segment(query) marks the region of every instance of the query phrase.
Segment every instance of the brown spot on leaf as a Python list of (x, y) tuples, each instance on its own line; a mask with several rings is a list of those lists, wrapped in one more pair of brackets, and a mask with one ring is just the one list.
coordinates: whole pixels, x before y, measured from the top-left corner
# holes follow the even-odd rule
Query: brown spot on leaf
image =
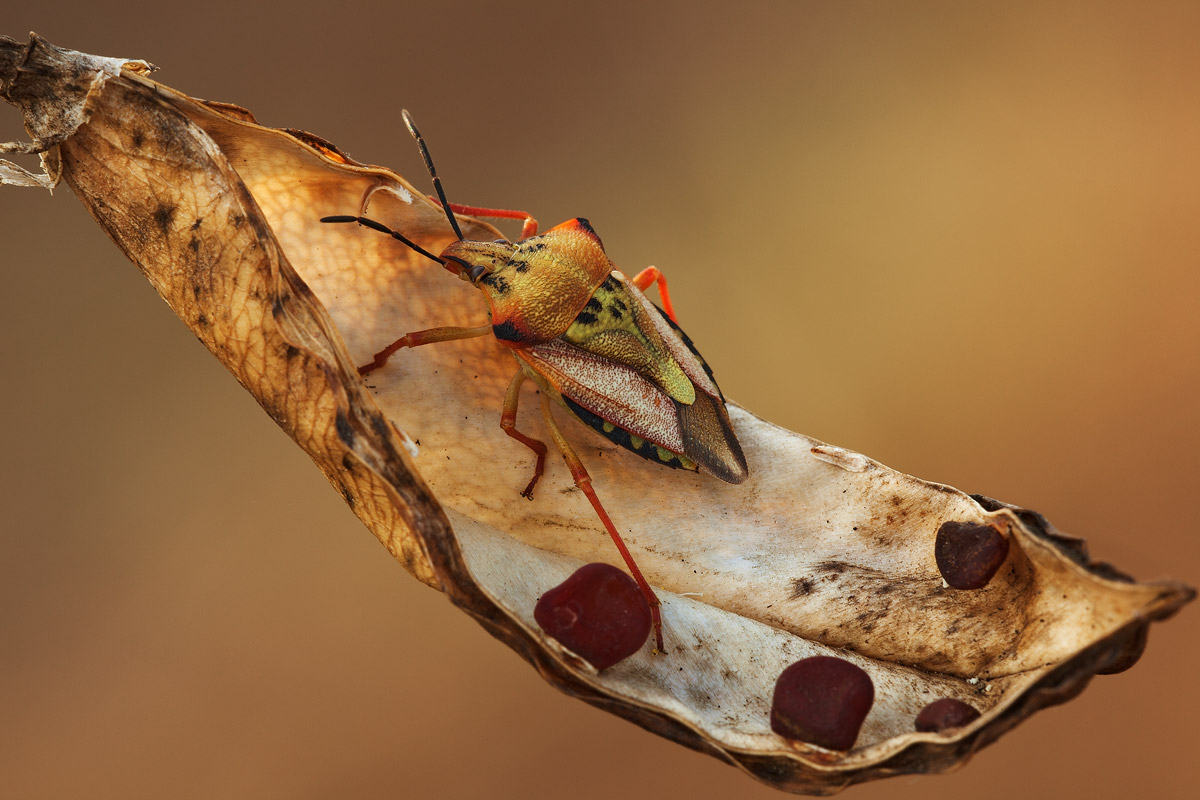
[(813, 580), (806, 578), (800, 578), (793, 581), (793, 590), (789, 599), (795, 599), (808, 595), (813, 591), (814, 585)]
[(335, 426), (340, 440), (349, 447), (353, 447), (357, 437), (354, 429), (343, 411), (338, 410), (335, 417)]
[(161, 204), (153, 211), (153, 218), (155, 222), (161, 230), (164, 236), (168, 235), (170, 230), (170, 224), (176, 212), (176, 207), (163, 204)]

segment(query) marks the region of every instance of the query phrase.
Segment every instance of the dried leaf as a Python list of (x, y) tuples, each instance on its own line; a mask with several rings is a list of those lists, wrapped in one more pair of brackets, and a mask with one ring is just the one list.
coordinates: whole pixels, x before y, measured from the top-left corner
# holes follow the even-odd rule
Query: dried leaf
[[(447, 595), (563, 690), (668, 737), (736, 764), (760, 780), (790, 791), (825, 793), (879, 776), (947, 770), (1039, 708), (1071, 698), (1096, 674), (1130, 667), (1140, 653), (1150, 621), (1167, 617), (1193, 597), (1193, 590), (1176, 582), (1136, 583), (1109, 567), (1091, 563), (1081, 541), (1059, 534), (1038, 514), (895, 472), (867, 458), (776, 427), (731, 404), (730, 412), (753, 473), (740, 487), (652, 465), (574, 425), (567, 430), (663, 605), (669, 655), (640, 652), (601, 673), (542, 633), (532, 617), (537, 598), (586, 562), (621, 562), (564, 468), (551, 463), (534, 503), (520, 500), (532, 461), (496, 424), (513, 363), (494, 340), (478, 339), (403, 351), (364, 385), (354, 367), (403, 332), (442, 325), (479, 325), (486, 314), (481, 298), (391, 239), (351, 226), (321, 226), (319, 217), (364, 211), (436, 253), (453, 238), (439, 207), (387, 169), (357, 164), (311, 133), (263, 128), (242, 108), (192, 99), (145, 78), (149, 65), (60, 50), (36, 37), (27, 45), (0, 38), (0, 94), (23, 110), (34, 142), (5, 150), (44, 153), (45, 177), (0, 165), (0, 180), (26, 185), (54, 185), (61, 172), (87, 208), (194, 332), (312, 458), (372, 532), (412, 574)], [(784, 739), (770, 728), (774, 682), (789, 664), (810, 656), (836, 656), (870, 675), (875, 699), (852, 750), (835, 751)], [(979, 719), (941, 732), (916, 732), (916, 717), (927, 704), (949, 697), (980, 711)], [(463, 217), (467, 238), (496, 238), (491, 226)], [(540, 431), (532, 408), (525, 408), (518, 427)]]

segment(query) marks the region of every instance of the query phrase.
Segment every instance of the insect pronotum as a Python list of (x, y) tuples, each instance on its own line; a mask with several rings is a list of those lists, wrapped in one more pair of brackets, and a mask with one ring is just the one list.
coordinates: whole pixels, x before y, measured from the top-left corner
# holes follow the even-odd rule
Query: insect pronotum
[[(510, 351), (519, 366), (506, 392), (500, 423), (502, 430), (537, 454), (534, 474), (522, 494), (529, 499), (545, 467), (546, 444), (515, 429), (521, 384), (529, 378), (541, 389), (541, 411), (551, 438), (563, 457), (578, 488), (586, 495), (649, 605), (657, 651), (664, 652), (659, 602), (593, 489), (589, 474), (553, 418), (552, 403), (620, 446), (659, 464), (703, 473), (737, 484), (749, 476), (746, 462), (711, 370), (676, 322), (665, 279), (656, 267), (647, 267), (630, 280), (607, 258), (601, 241), (586, 219), (571, 219), (539, 235), (537, 221), (525, 212), (449, 204), (427, 147), (407, 110), (403, 112), (404, 121), (419, 147), (440, 204), (458, 240), (435, 256), (397, 231), (364, 216), (329, 216), (322, 223), (356, 223), (391, 236), (481, 290), (489, 303), (489, 324), (476, 327), (439, 327), (407, 333), (383, 349), (358, 370), (362, 376), (380, 368), (401, 348), (492, 335)], [(523, 220), (521, 240), (485, 242), (464, 239), (454, 214)], [(642, 292), (657, 283), (663, 308), (653, 305)]]

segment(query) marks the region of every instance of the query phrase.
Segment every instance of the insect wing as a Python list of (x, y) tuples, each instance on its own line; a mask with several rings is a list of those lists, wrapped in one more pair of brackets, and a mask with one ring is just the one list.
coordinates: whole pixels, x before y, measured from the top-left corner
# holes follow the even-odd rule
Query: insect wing
[[(513, 351), (537, 377), (538, 381), (559, 394), (563, 404), (577, 417), (605, 437), (643, 457), (669, 466), (703, 472), (731, 483), (741, 483), (749, 475), (745, 459), (719, 394), (715, 398), (699, 387), (692, 404), (680, 404), (632, 368), (581, 349), (560, 339)], [(716, 388), (697, 360), (695, 367)], [(670, 338), (677, 337), (668, 327)]]
[[(645, 457), (669, 462), (639, 445), (639, 439), (677, 456), (685, 452), (683, 433), (674, 401), (657, 386), (630, 367), (583, 350), (560, 339), (513, 351), (519, 359), (529, 365), (541, 383), (559, 394), (567, 408), (603, 435)], [(672, 465), (695, 469), (695, 465), (680, 464)]]
[(647, 317), (656, 328), (671, 354), (695, 387), (695, 402), (689, 405), (677, 404), (687, 455), (700, 465), (702, 471), (727, 482), (737, 484), (743, 482), (749, 475), (744, 455), (731, 424), (723, 395), (716, 383), (711, 370), (684, 331), (634, 287), (623, 274), (619, 276), (631, 288), (631, 295), (647, 312)]

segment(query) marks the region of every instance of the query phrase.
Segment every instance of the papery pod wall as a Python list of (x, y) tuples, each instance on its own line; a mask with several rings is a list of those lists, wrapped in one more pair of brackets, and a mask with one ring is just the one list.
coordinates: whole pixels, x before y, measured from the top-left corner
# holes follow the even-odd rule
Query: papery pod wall
[[(316, 137), (261, 128), (238, 108), (197, 102), (145, 79), (144, 71), (35, 44), (32, 50), (9, 41), (8, 96), (34, 113), (32, 127), (81, 199), (180, 315), (319, 465), (361, 518), (415, 576), (446, 593), (562, 688), (683, 743), (731, 760), (766, 782), (796, 791), (823, 792), (894, 772), (944, 770), (1037, 708), (1072, 696), (1095, 672), (1128, 666), (1140, 651), (1147, 621), (1168, 615), (1191, 595), (1180, 583), (1132, 584), (1111, 569), (1092, 567), (1077, 543), (1060, 536), (1036, 515), (895, 473), (864, 457), (767, 425), (740, 408), (731, 409), (755, 476), (743, 487), (713, 486), (708, 478), (668, 474), (573, 432), (615, 514), (637, 522), (629, 541), (665, 602), (670, 655), (641, 654), (598, 676), (542, 637), (530, 615), (535, 598), (584, 561), (615, 560), (586, 506), (554, 464), (534, 505), (513, 502), (527, 469), (495, 423), (510, 364), (490, 341), (417, 350), (364, 386), (352, 367), (395, 332), (446, 324), (470, 324), (479, 307), (461, 301), (464, 288), (386, 239), (314, 224), (326, 213), (356, 213), (369, 196), (371, 214), (436, 251), (450, 239), (440, 212), (406, 181), (384, 170), (357, 165)], [(765, 726), (771, 686), (784, 665), (811, 654), (834, 654), (862, 665), (875, 681), (877, 700), (854, 749), (844, 755), (787, 743)], [(943, 586), (932, 559), (934, 534), (945, 521), (988, 524), (1009, 541), (1010, 555), (989, 587), (967, 594)], [(911, 718), (930, 698), (958, 696), (985, 711), (981, 721), (948, 736), (911, 733)], [(472, 222), (468, 237), (492, 238), (491, 228)]]

